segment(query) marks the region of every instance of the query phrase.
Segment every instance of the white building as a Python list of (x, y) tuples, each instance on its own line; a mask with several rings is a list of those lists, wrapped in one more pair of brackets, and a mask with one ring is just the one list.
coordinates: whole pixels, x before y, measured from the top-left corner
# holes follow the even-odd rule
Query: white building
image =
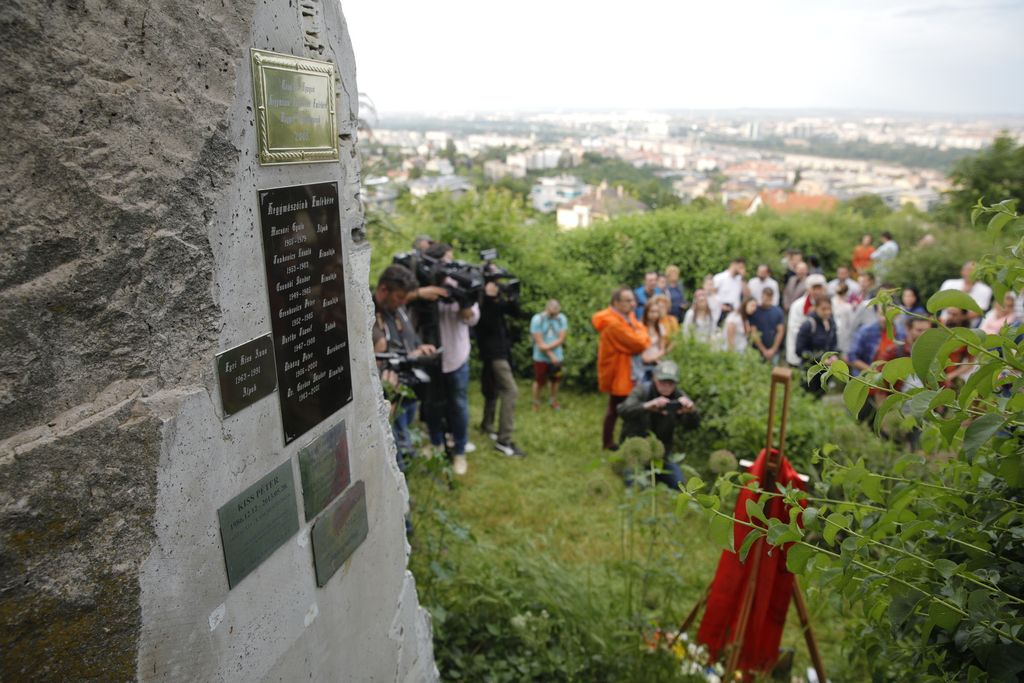
[(472, 186), (467, 179), (453, 175), (424, 177), (415, 180), (409, 181), (408, 185), (411, 196), (421, 198), (433, 193), (448, 192), (454, 197), (459, 197), (465, 192), (471, 190)]
[(574, 200), (584, 195), (589, 188), (576, 177), (567, 175), (539, 178), (531, 190), (531, 200), (535, 210), (545, 213), (549, 213), (553, 211), (560, 205)]

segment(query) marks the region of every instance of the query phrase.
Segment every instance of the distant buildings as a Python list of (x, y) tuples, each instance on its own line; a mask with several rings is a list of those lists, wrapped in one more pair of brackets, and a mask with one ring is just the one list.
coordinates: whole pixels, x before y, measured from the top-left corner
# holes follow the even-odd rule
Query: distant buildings
[(411, 196), (418, 198), (422, 198), (430, 194), (441, 192), (448, 192), (455, 198), (474, 188), (470, 182), (462, 176), (446, 175), (444, 176), (429, 176), (409, 181), (408, 186)]
[(610, 191), (607, 182), (602, 182), (600, 186), (586, 194), (557, 208), (556, 220), (559, 227), (564, 229), (587, 228), (597, 221), (605, 221), (624, 215), (646, 212), (647, 206), (625, 194), (621, 185)]
[(838, 204), (838, 200), (833, 196), (803, 194), (781, 190), (766, 190), (758, 193), (749, 203), (743, 211), (744, 214), (749, 216), (755, 214), (760, 208), (766, 208), (780, 214), (787, 214), (805, 212), (833, 212)]
[(561, 175), (550, 177), (540, 177), (531, 189), (531, 201), (535, 210), (544, 213), (549, 213), (556, 210), (559, 206), (573, 201), (583, 196), (590, 189), (576, 177), (567, 175)]

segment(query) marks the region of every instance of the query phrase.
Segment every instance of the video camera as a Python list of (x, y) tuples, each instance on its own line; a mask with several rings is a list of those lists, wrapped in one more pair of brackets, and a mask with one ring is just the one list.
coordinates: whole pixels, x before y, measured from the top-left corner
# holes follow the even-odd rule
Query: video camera
[(375, 359), (379, 362), (383, 362), (397, 374), (401, 384), (413, 388), (430, 382), (430, 378), (427, 372), (420, 366), (425, 361), (421, 358), (409, 358), (408, 354), (403, 352), (386, 352), (384, 353), (375, 353)]
[(508, 299), (514, 301), (518, 300), (521, 290), (521, 281), (507, 270), (494, 263), (498, 256), (498, 251), (494, 247), (480, 251), (480, 257), (484, 262), (482, 269), (485, 282), (497, 282), (500, 290)]
[[(460, 260), (446, 262), (423, 253), (409, 252), (398, 254), (393, 257), (393, 262), (404, 266), (414, 273), (421, 286), (444, 286), (449, 292), (449, 296), (442, 300), (457, 303), (460, 308), (467, 308), (478, 301), (481, 293), (486, 282), (498, 282), (502, 292), (509, 298), (518, 298), (520, 291), (520, 281), (507, 271), (492, 262), (497, 259), (497, 250), (492, 248), (480, 251), (480, 256), (484, 263), (479, 266)], [(454, 287), (448, 280), (455, 282)]]

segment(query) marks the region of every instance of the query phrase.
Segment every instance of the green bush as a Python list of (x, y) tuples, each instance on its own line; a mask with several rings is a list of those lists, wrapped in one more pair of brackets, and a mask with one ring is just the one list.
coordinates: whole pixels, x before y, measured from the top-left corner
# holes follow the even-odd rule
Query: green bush
[[(702, 469), (707, 469), (709, 457), (715, 450), (726, 449), (740, 458), (754, 459), (765, 445), (770, 382), (770, 367), (753, 354), (738, 354), (713, 350), (701, 342), (682, 339), (670, 353), (681, 369), (680, 387), (692, 397), (701, 412), (701, 425), (697, 430), (677, 432), (679, 449), (688, 455), (687, 464)], [(810, 473), (812, 452), (825, 440), (843, 446), (846, 450), (881, 466), (893, 456), (891, 447), (875, 438), (866, 427), (850, 423), (845, 408), (818, 399), (805, 392), (800, 385), (801, 373), (795, 370), (785, 449), (787, 457), (800, 472)], [(779, 403), (781, 409), (781, 391), (777, 391)]]

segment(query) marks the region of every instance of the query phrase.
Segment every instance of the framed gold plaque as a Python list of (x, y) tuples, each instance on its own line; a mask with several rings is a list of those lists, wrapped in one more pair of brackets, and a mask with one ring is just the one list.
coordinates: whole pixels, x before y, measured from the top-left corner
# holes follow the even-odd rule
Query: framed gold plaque
[(262, 165), (326, 162), (336, 161), (339, 157), (337, 139), (334, 68), (332, 63), (296, 57), (289, 55), (255, 49), (251, 49), (251, 60), (257, 131), (258, 159)]

